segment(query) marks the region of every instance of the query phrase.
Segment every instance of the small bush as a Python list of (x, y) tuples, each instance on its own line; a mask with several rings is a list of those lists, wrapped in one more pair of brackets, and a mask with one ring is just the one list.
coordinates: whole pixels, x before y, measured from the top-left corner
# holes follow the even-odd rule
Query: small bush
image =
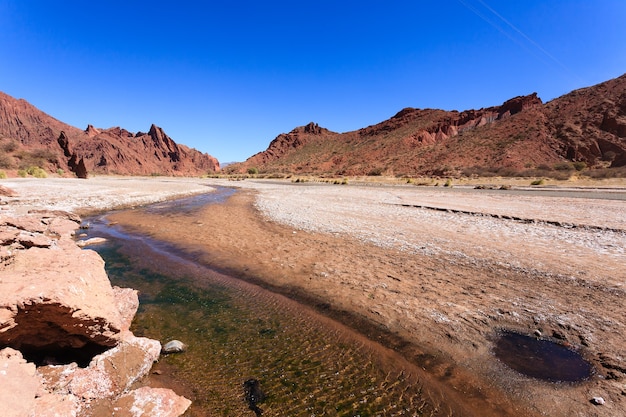
[(451, 179), (447, 179), (445, 183), (444, 182), (444, 187), (452, 187), (452, 181)]
[(6, 143), (3, 143), (2, 148), (3, 151), (7, 153), (11, 153), (15, 151), (18, 147), (18, 144), (14, 141), (10, 141)]
[(255, 175), (259, 174), (259, 172), (258, 168), (254, 167), (252, 167), (247, 169), (247, 173), (251, 175)]
[(539, 180), (535, 180), (531, 182), (531, 185), (542, 185), (546, 182), (542, 179), (537, 179)]
[(32, 176), (36, 178), (46, 178), (47, 176), (46, 171), (41, 168), (37, 166), (30, 166), (26, 171), (27, 174)]
[(6, 179), (7, 177), (6, 171), (5, 173), (3, 170), (0, 170), (0, 179)]
[(5, 169), (9, 169), (13, 168), (14, 164), (14, 159), (12, 156), (5, 154), (0, 154), (0, 168)]
[(22, 169), (20, 169), (17, 171), (17, 175), (20, 177), (27, 177), (28, 174), (26, 170)]
[(64, 175), (64, 170), (60, 168), (58, 170), (57, 168), (57, 172), (56, 170), (57, 175), (62, 176)]
[(574, 168), (576, 171), (580, 171), (584, 170), (587, 166), (588, 165), (584, 162), (579, 161), (577, 162), (573, 162), (572, 164)]
[(375, 168), (368, 172), (367, 176), (382, 176), (383, 172), (383, 168), (382, 168), (378, 167), (380, 168)]
[(554, 169), (558, 171), (566, 171), (571, 170), (573, 169), (572, 165), (568, 162), (561, 162), (563, 163), (558, 163), (554, 165)]

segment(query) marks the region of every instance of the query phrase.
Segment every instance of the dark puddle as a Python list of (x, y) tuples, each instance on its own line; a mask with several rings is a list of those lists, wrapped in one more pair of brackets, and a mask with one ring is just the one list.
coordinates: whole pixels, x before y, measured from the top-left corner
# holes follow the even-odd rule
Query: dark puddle
[(592, 366), (578, 353), (558, 343), (513, 332), (502, 332), (496, 342), (494, 350), (495, 356), (511, 368), (529, 377), (551, 382), (575, 382), (582, 381), (590, 377), (592, 372)]

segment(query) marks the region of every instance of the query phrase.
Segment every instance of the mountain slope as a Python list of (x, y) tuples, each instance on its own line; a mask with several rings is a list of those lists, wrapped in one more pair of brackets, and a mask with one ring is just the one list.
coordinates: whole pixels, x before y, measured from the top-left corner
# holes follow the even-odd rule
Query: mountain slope
[(139, 132), (134, 134), (118, 127), (102, 130), (97, 129), (90, 125), (84, 131), (66, 124), (46, 114), (22, 99), (18, 100), (0, 92), (0, 169), (10, 170), (25, 169), (31, 166), (38, 166), (50, 172), (70, 170), (76, 172), (77, 166), (81, 160), (86, 173), (133, 175), (172, 175), (183, 176), (203, 174), (220, 171), (219, 162), (213, 157), (175, 142), (158, 127), (152, 124), (148, 133)]
[(251, 157), (243, 163), (229, 166), (228, 172), (244, 172), (253, 167), (263, 172), (272, 172), (335, 175), (446, 175), (486, 171), (497, 172), (513, 172), (531, 168), (556, 166), (568, 161), (582, 163), (589, 167), (626, 166), (626, 75), (592, 87), (575, 91), (545, 104), (534, 94), (514, 98), (498, 106), (461, 112), (429, 109), (404, 109), (387, 121), (352, 132), (335, 133), (311, 123), (275, 138), (266, 150)]

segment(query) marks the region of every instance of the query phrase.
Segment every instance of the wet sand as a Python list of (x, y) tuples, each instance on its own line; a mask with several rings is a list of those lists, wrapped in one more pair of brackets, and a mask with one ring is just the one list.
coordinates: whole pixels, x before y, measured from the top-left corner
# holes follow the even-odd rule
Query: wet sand
[[(625, 243), (623, 202), (561, 199), (554, 197), (525, 202), (516, 197), (479, 198), (446, 194), (420, 194), (408, 189), (367, 188), (322, 185), (304, 188), (286, 183), (267, 187), (250, 184), (222, 205), (209, 206), (194, 216), (160, 216), (132, 210), (113, 214), (109, 220), (194, 252), (199, 261), (211, 267), (304, 302), (396, 350), (446, 387), (451, 403), (461, 402), (471, 414), (480, 416), (561, 415), (588, 415), (621, 416), (626, 406), (624, 328)], [(557, 384), (524, 377), (505, 366), (492, 355), (493, 343), (500, 329), (514, 330), (529, 334), (538, 331), (581, 352), (594, 365), (595, 373), (590, 380), (574, 384)], [(350, 210), (371, 196), (383, 193), (388, 196), (361, 215)], [(457, 209), (461, 206), (472, 206), (472, 211), (496, 215), (486, 217), (458, 212), (437, 211), (417, 206)], [(539, 221), (525, 225), (508, 218), (506, 213)], [(601, 395), (607, 402), (602, 406), (591, 405), (590, 398)], [(290, 212), (291, 219), (277, 217), (278, 212)], [(317, 202), (319, 212), (306, 213)], [(318, 219), (316, 227), (306, 226)], [(544, 222), (554, 220), (563, 226)]]

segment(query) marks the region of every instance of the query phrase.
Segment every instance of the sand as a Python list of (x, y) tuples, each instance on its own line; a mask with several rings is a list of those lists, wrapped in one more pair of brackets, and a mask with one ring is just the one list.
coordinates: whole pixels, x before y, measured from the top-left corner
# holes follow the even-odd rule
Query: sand
[[(432, 187), (369, 185), (296, 184), (278, 181), (230, 181), (211, 179), (95, 179), (84, 181), (2, 181), (4, 185), (21, 193), (2, 208), (46, 206), (49, 192), (54, 206), (79, 211), (135, 204), (199, 192), (215, 186), (236, 186), (242, 189), (223, 205), (210, 206), (195, 216), (171, 216), (166, 219), (134, 209), (115, 214), (109, 218), (135, 230), (202, 253), (201, 261), (215, 268), (317, 306), (323, 312), (343, 321), (399, 351), (444, 385), (476, 415), (512, 415), (623, 416), (626, 403), (625, 291), (626, 277), (626, 204), (623, 199), (596, 199), (597, 191), (585, 191), (584, 199), (551, 189), (533, 196), (483, 190), (450, 190)], [(532, 334), (538, 332), (578, 350), (593, 363), (596, 373), (587, 381), (575, 384), (559, 384), (537, 381), (514, 372), (492, 356), (494, 339), (502, 328)], [(590, 399), (600, 396), (607, 401), (601, 406), (591, 404)], [(60, 183), (68, 187), (65, 200), (59, 194)], [(623, 195), (625, 190), (611, 189), (615, 196)]]

